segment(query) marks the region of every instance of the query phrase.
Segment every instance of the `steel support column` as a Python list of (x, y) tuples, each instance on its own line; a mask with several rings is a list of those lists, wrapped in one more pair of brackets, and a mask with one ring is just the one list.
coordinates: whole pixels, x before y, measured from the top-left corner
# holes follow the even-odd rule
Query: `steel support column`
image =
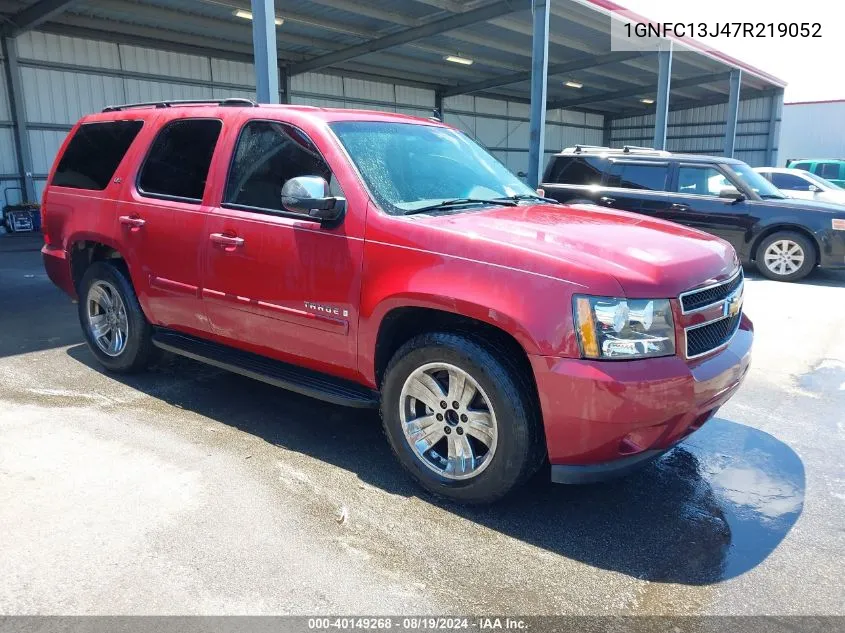
[(654, 148), (662, 150), (666, 149), (667, 128), (671, 82), (671, 71), (673, 50), (671, 40), (658, 51), (658, 79), (655, 118), (654, 143)]
[(730, 76), (730, 89), (725, 130), (724, 151), (724, 156), (733, 158), (734, 154), (737, 123), (738, 119), (740, 92), (742, 73), (741, 69), (732, 69)]
[(1, 45), (4, 60), (5, 77), (12, 117), (14, 139), (18, 170), (21, 179), (23, 198), (24, 202), (37, 202), (37, 197), (33, 180), (33, 170), (32, 155), (29, 136), (26, 127), (26, 120), (21, 81), (21, 72), (18, 63), (16, 39), (3, 36)]
[(287, 104), (291, 104), (291, 80), (287, 67), (280, 68), (280, 103)]
[(770, 96), (770, 111), (768, 131), (766, 155), (766, 166), (777, 166), (777, 147), (779, 138), (779, 134), (777, 134), (778, 118), (779, 111), (782, 109), (784, 94), (783, 90), (780, 90)]
[(607, 115), (605, 114), (603, 124), (602, 145), (606, 147), (611, 147), (612, 131), (612, 124), (613, 120)]
[(442, 120), (444, 120), (445, 116), (443, 109), (444, 96), (442, 90), (435, 90), (435, 99), (434, 110), (437, 116)]
[(533, 23), (532, 62), (529, 143), (528, 185), (535, 189), (539, 185), (544, 165), (544, 147), (547, 92), (548, 62), (549, 22), (551, 0), (532, 0)]
[(279, 103), (279, 81), (274, 0), (251, 0), (253, 19), (252, 29), (256, 79), (257, 99), (259, 103)]

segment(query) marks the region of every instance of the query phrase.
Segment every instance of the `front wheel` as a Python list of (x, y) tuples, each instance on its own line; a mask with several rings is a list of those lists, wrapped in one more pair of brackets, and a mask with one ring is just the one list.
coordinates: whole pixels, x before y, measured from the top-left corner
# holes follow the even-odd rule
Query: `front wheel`
[(758, 247), (755, 258), (758, 269), (764, 276), (770, 279), (789, 282), (803, 279), (812, 271), (816, 264), (816, 250), (813, 244), (804, 236), (798, 233), (790, 231), (779, 231), (765, 238)]
[(440, 496), (461, 502), (486, 503), (499, 499), (524, 482), (541, 465), (544, 454), (538, 411), (526, 378), (519, 370), (502, 361), (482, 342), (460, 335), (448, 333), (433, 333), (419, 336), (404, 345), (394, 356), (387, 368), (383, 385), (382, 414), (385, 433), (398, 459), (409, 473), (426, 489)]

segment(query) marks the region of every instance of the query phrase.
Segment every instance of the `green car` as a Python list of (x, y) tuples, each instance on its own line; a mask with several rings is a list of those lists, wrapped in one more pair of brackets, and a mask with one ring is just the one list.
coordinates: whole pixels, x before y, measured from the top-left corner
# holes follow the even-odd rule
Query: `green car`
[(830, 181), (839, 186), (845, 186), (845, 160), (841, 159), (792, 159), (787, 161), (786, 166), (788, 168), (804, 170), (817, 175)]

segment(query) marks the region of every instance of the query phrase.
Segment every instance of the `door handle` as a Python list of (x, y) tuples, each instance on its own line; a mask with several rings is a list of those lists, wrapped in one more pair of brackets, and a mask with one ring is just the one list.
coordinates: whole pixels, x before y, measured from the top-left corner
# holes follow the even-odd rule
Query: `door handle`
[(689, 211), (690, 207), (686, 204), (672, 203), (670, 206), (670, 210), (677, 211)]
[(145, 220), (139, 217), (135, 216), (120, 216), (119, 221), (121, 224), (135, 228), (139, 228), (145, 226)]
[(230, 235), (219, 233), (214, 233), (209, 236), (210, 240), (214, 243), (232, 247), (241, 247), (246, 241), (242, 238)]
[(612, 205), (616, 202), (615, 198), (609, 197), (607, 196), (603, 196), (599, 198), (599, 202), (606, 205), (610, 206)]

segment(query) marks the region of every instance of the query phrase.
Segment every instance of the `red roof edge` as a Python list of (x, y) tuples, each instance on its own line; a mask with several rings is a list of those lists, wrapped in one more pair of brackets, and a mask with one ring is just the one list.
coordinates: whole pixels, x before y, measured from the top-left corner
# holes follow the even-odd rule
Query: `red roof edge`
[[(782, 88), (788, 85), (785, 81), (760, 69), (752, 66), (727, 54), (712, 48), (697, 40), (689, 38), (670, 38), (704, 55), (715, 58), (729, 65), (737, 67)], [(648, 23), (655, 21), (630, 10), (610, 0), (579, 0), (583, 4), (590, 4), (610, 12), (623, 12), (626, 16), (636, 20)]]
[(822, 104), (845, 103), (845, 99), (833, 99), (829, 100), (820, 100), (798, 101), (784, 103), (785, 106), (792, 105), (801, 105)]

